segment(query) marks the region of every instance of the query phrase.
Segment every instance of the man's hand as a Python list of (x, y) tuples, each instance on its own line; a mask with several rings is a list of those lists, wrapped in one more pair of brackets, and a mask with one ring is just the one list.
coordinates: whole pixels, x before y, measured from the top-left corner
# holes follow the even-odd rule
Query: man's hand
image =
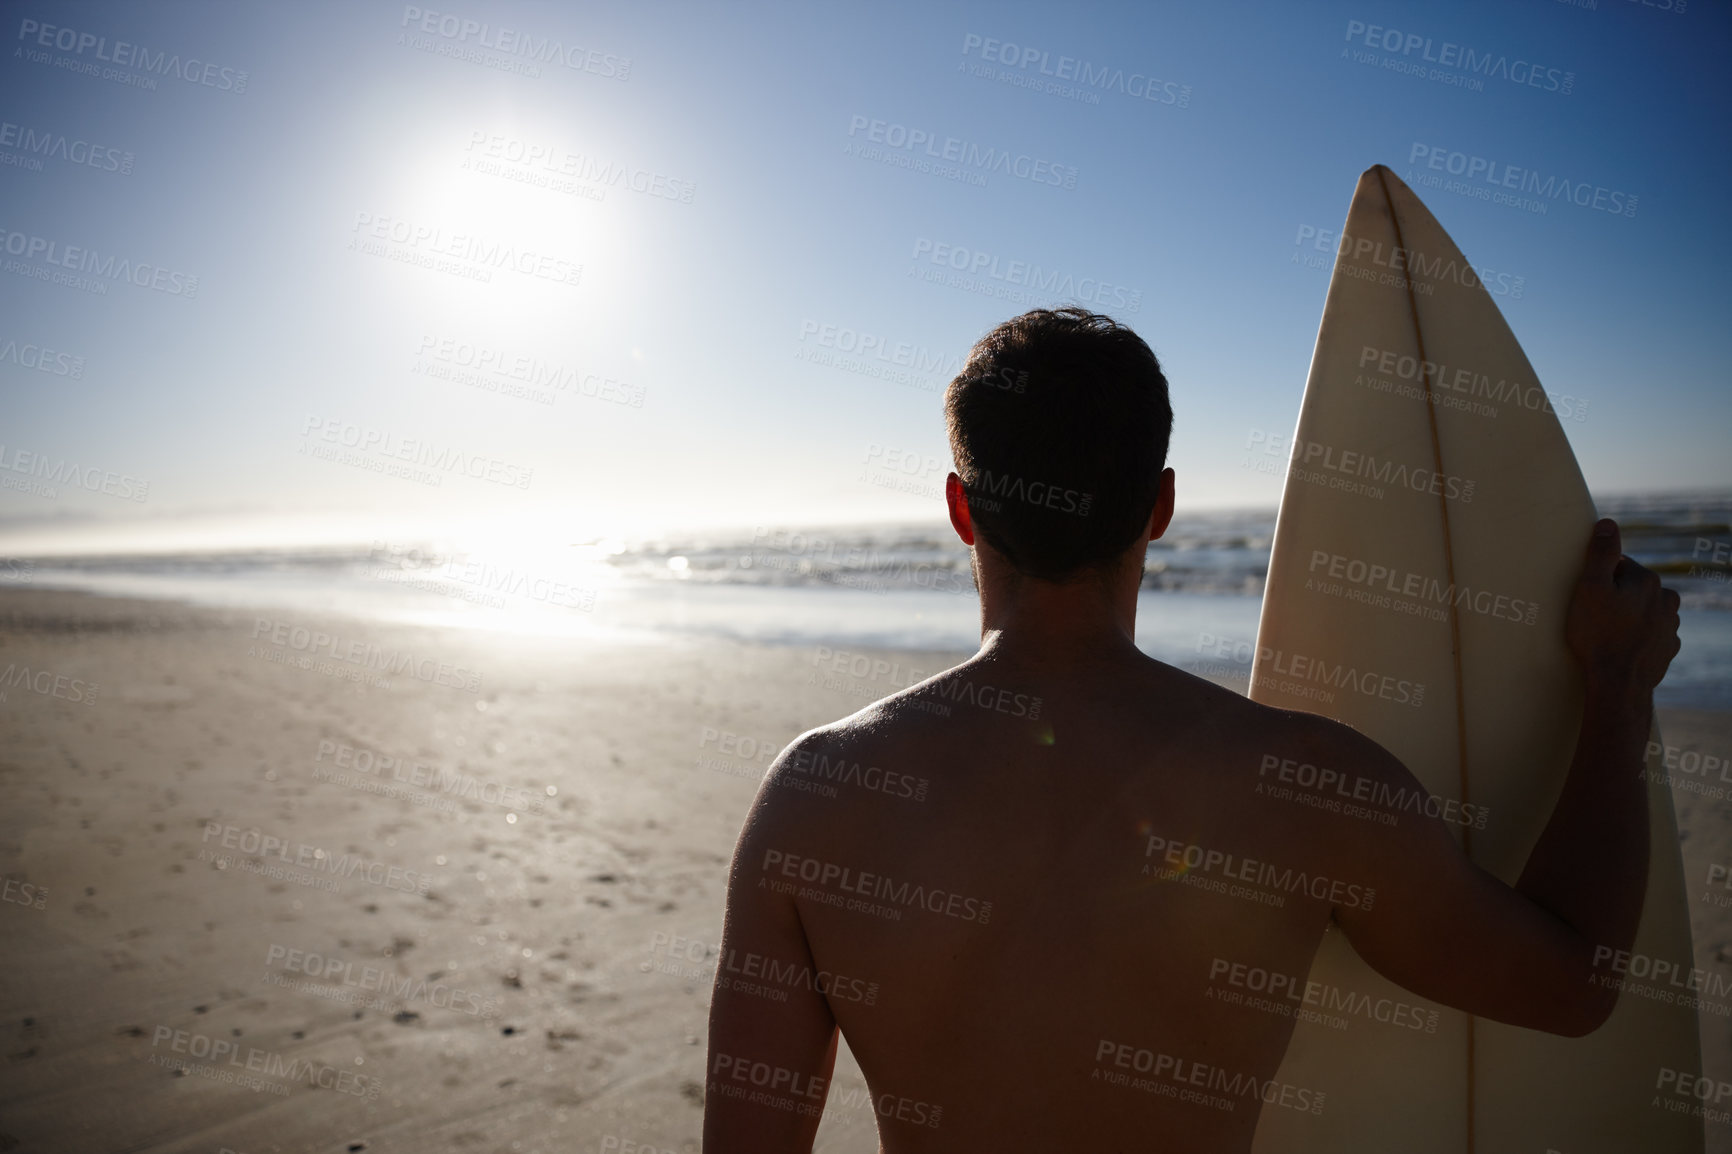
[[(1648, 784), (1641, 773), (1651, 723), (1652, 693), (1678, 650), (1678, 594), (1662, 588), (1656, 575), (1623, 555), (1615, 521), (1597, 523), (1565, 622), (1565, 640), (1587, 678), (1581, 725), (1568, 779), (1515, 888), (1469, 861), (1436, 819), (1392, 831), (1369, 829), (1348, 846), (1356, 873), (1375, 880), (1379, 898), (1375, 912), (1338, 908), (1334, 914), (1360, 956), (1391, 980), (1432, 1000), (1500, 1021), (1578, 1037), (1600, 1027), (1616, 1005), (1616, 990), (1597, 983), (1596, 959), (1631, 945), (1640, 916), (1648, 871)], [(1361, 735), (1328, 734), (1334, 745), (1319, 754), (1383, 778), (1392, 788), (1423, 789), (1395, 759)]]
[(1566, 642), (1591, 683), (1627, 689), (1644, 697), (1661, 681), (1673, 657), (1679, 652), (1679, 594), (1661, 586), (1658, 576), (1621, 553), (1621, 539), (1616, 521), (1605, 519), (1597, 523), (1587, 549), (1587, 557), (1566, 617)]

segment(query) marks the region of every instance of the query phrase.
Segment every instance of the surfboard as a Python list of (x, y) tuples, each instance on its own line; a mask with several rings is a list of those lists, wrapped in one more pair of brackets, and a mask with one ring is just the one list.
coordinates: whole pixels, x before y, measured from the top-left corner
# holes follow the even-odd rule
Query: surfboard
[[(1556, 412), (1492, 297), (1436, 219), (1393, 171), (1378, 165), (1361, 175), (1340, 240), (1293, 441), (1261, 615), (1249, 696), (1266, 704), (1323, 714), (1353, 726), (1398, 756), (1447, 810), (1449, 826), (1476, 863), (1513, 885), (1552, 810), (1569, 767), (1582, 708), (1582, 680), (1564, 642), (1564, 615), (1596, 513)], [(1705, 1128), (1686, 1100), (1662, 1087), (1665, 1069), (1694, 1078), (1701, 1072), (1696, 1011), (1668, 996), (1624, 992), (1604, 1027), (1579, 1040), (1513, 1027), (1425, 1003), (1376, 974), (1332, 928), (1311, 965), (1316, 1017), (1299, 1022), (1277, 1078), (1327, 1094), (1322, 1115), (1265, 1108), (1254, 1139), (1257, 1154), (1606, 1154), (1702, 1152)], [(1633, 954), (1692, 968), (1688, 903), (1670, 791), (1657, 756), (1649, 760), (1651, 857), (1647, 893)], [(1351, 1013), (1352, 1005), (1406, 1006), (1432, 1029)]]

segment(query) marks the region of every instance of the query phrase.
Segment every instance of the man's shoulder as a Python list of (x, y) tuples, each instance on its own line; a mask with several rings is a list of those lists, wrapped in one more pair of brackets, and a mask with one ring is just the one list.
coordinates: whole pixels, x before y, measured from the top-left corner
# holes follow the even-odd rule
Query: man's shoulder
[(1257, 753), (1259, 763), (1267, 756), (1314, 761), (1362, 763), (1388, 757), (1376, 743), (1349, 725), (1318, 714), (1253, 701), (1242, 694), (1172, 666), (1161, 664), (1159, 676), (1151, 677), (1148, 687), (1149, 707), (1177, 721), (1182, 716), (1194, 737), (1226, 753), (1244, 754), (1248, 750)]
[(925, 798), (934, 765), (945, 760), (942, 751), (964, 736), (957, 724), (957, 704), (933, 688), (946, 675), (942, 674), (867, 705), (850, 715), (808, 730), (792, 740), (771, 763), (755, 806), (762, 816), (785, 814), (798, 821), (820, 820), (821, 814), (837, 807), (818, 807), (810, 803), (846, 801), (840, 810), (854, 817), (880, 803)]
[(784, 779), (791, 775), (829, 777), (846, 773), (849, 767), (884, 761), (887, 751), (898, 745), (917, 738), (917, 731), (931, 724), (933, 715), (919, 709), (917, 703), (892, 697), (869, 705), (848, 716), (806, 731), (789, 743), (771, 765), (768, 778)]
[(1186, 669), (1149, 657), (1143, 669), (1142, 691), (1152, 704), (1211, 718), (1218, 724), (1245, 726), (1312, 736), (1325, 741), (1332, 732), (1353, 732), (1342, 724), (1316, 714), (1267, 704), (1253, 700), (1240, 691), (1200, 676)]
[(787, 749), (794, 752), (866, 755), (907, 742), (921, 742), (955, 729), (954, 722), (972, 717), (976, 710), (1038, 720), (1044, 703), (1039, 695), (975, 669), (972, 662), (964, 661), (891, 693), (847, 716), (801, 734)]

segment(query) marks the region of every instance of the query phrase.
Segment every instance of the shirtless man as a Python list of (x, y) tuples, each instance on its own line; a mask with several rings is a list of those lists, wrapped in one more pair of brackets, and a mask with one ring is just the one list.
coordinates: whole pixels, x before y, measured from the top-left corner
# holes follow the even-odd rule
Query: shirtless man
[[(1513, 889), (1472, 863), (1441, 820), (1403, 811), (1394, 827), (1268, 800), (1254, 789), (1270, 751), (1424, 793), (1402, 763), (1353, 729), (1312, 715), (1268, 708), (1141, 654), (1132, 639), (1145, 546), (1164, 532), (1174, 511), (1174, 472), (1164, 466), (1172, 412), (1156, 357), (1131, 331), (1080, 310), (1035, 311), (984, 337), (945, 398), (958, 473), (946, 479), (950, 522), (972, 552), (982, 611), (982, 647), (964, 664), (797, 739), (774, 763), (746, 821), (733, 862), (710, 1024), (704, 1139), (707, 1154), (774, 1154), (811, 1149), (842, 1029), (871, 1089), (882, 1151), (1249, 1151), (1263, 1098), (1252, 1093), (1227, 1110), (1116, 1085), (1100, 1071), (1150, 1076), (1149, 1055), (1165, 1056), (1163, 1076), (1269, 1080), (1278, 1071), (1294, 1020), (1199, 997), (1222, 958), (1303, 976), (1331, 920), (1368, 964), (1421, 999), (1506, 1023), (1579, 1037), (1608, 1018), (1617, 994), (1590, 981), (1594, 946), (1629, 947), (1640, 912), (1648, 858), (1646, 788), (1639, 776), (1656, 686), (1677, 650), (1678, 597), (1621, 552), (1615, 523), (1596, 525), (1564, 628), (1588, 695), (1577, 750), (1557, 808)], [(1245, 878), (1248, 858), (1330, 880), (1264, 904), (1156, 879), (1191, 844), (1234, 854)], [(816, 778), (839, 782), (835, 799), (797, 788)]]

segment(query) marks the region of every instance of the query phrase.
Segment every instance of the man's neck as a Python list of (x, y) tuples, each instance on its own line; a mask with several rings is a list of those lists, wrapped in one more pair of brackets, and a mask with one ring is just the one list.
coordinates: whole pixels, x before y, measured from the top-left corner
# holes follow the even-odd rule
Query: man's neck
[(1012, 572), (992, 572), (993, 567), (977, 566), (982, 598), (982, 655), (1019, 664), (1050, 667), (1094, 663), (1135, 653), (1134, 633), (1140, 572), (1093, 575), (1062, 584), (1020, 577)]

